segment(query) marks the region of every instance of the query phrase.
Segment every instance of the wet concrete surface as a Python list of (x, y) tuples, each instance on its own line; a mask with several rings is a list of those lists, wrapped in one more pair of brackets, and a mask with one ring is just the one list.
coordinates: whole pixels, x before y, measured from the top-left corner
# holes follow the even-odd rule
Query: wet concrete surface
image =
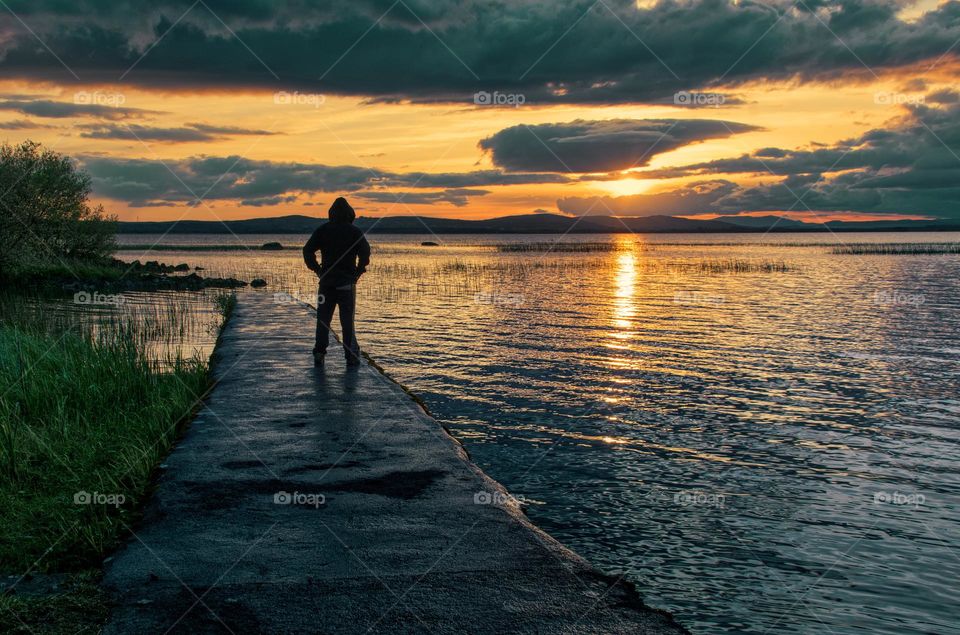
[(216, 386), (185, 435), (167, 459), (155, 491), (125, 546), (109, 561), (103, 585), (116, 603), (105, 633), (685, 633), (668, 615), (645, 607), (632, 587), (592, 569), (585, 561), (530, 524), (506, 491), (471, 463), (462, 447), (397, 385), (368, 364), (348, 370), (339, 347), (332, 345), (325, 369), (312, 368), (313, 311), (306, 306), (274, 302), (272, 293), (243, 294), (214, 354)]

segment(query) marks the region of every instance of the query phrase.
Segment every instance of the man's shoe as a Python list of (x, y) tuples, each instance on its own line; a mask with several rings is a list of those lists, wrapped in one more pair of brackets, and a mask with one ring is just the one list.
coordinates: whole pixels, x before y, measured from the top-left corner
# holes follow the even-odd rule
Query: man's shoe
[(321, 368), (324, 366), (325, 354), (321, 353), (313, 353), (314, 363), (314, 368)]

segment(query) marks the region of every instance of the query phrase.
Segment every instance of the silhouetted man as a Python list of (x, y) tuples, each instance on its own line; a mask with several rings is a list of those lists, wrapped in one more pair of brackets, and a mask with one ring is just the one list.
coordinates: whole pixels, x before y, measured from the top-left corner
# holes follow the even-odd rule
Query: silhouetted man
[[(319, 278), (316, 342), (313, 352), (315, 366), (322, 367), (328, 345), (331, 321), (335, 307), (339, 307), (340, 321), (347, 364), (351, 366), (360, 364), (359, 347), (356, 338), (354, 324), (357, 280), (366, 270), (370, 257), (370, 247), (362, 231), (352, 224), (355, 218), (355, 211), (343, 197), (338, 197), (329, 208), (329, 221), (316, 229), (303, 248), (304, 261), (307, 267), (316, 273)], [(322, 261), (317, 262), (316, 253), (319, 249)]]

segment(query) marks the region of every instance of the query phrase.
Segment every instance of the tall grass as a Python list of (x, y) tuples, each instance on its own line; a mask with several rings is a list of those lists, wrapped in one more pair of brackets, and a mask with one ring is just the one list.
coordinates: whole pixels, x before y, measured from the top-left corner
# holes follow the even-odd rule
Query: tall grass
[[(134, 251), (141, 252), (164, 251), (253, 251), (258, 252), (263, 250), (260, 244), (235, 244), (127, 244), (118, 246), (116, 251)], [(282, 249), (289, 250), (298, 250), (303, 246), (289, 245), (284, 245)]]
[(221, 318), (221, 328), (224, 326), (231, 316), (237, 304), (237, 297), (235, 293), (219, 293), (214, 298), (214, 304), (217, 312)]
[(834, 254), (851, 255), (935, 255), (960, 254), (960, 243), (854, 243), (835, 247), (830, 251)]
[(790, 271), (790, 267), (784, 261), (754, 260), (729, 258), (731, 259), (724, 259), (700, 260), (687, 263), (678, 263), (677, 268), (697, 271), (705, 273), (780, 273)]
[[(151, 302), (137, 303), (133, 294), (122, 307), (90, 307), (13, 294), (0, 294), (0, 572), (22, 572), (40, 558), (35, 570), (68, 571), (97, 562), (115, 542), (135, 510), (155, 466), (168, 451), (183, 423), (190, 418), (208, 384), (208, 362), (196, 353), (185, 357), (178, 351), (186, 339), (199, 336), (199, 329), (222, 328), (236, 304), (235, 294), (189, 296), (174, 293), (150, 295)], [(75, 502), (73, 496), (85, 493), (112, 497), (110, 503)], [(204, 302), (212, 304), (220, 318), (211, 325), (210, 304), (201, 312)]]
[(570, 253), (593, 252), (604, 252), (615, 251), (626, 248), (614, 242), (548, 242), (501, 243), (492, 245), (496, 251), (506, 253), (526, 252), (541, 253)]
[(0, 326), (0, 562), (14, 571), (25, 571), (37, 560), (35, 570), (72, 570), (99, 562), (105, 552), (116, 543), (125, 523), (129, 523), (156, 464), (169, 450), (183, 422), (189, 419), (208, 383), (207, 363), (199, 358), (170, 360), (166, 369), (147, 356), (130, 332), (119, 331), (111, 338), (67, 331), (57, 334), (16, 326)]

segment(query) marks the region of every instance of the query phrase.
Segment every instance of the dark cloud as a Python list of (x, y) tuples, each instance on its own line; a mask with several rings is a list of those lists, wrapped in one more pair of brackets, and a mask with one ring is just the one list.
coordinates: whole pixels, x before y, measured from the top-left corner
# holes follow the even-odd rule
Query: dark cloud
[(567, 123), (512, 126), (481, 140), (479, 147), (490, 152), (493, 164), (511, 171), (602, 172), (645, 166), (655, 155), (707, 139), (728, 137), (734, 134), (760, 129), (754, 126), (718, 120), (692, 119), (645, 119), (639, 120), (613, 119), (600, 121), (577, 120)]
[(501, 170), (478, 170), (464, 173), (429, 173), (417, 172), (405, 173), (404, 178), (408, 187), (444, 187), (459, 188), (477, 186), (511, 185), (556, 183), (565, 183), (572, 182), (570, 178), (564, 175), (552, 173), (506, 173)]
[(213, 141), (237, 135), (265, 135), (276, 134), (268, 131), (247, 129), (236, 127), (192, 123), (182, 127), (169, 128), (120, 123), (121, 124), (90, 124), (79, 126), (83, 132), (79, 135), (86, 138), (168, 142), (172, 143)]
[(941, 91), (935, 101), (941, 102), (940, 106), (921, 105), (907, 106), (905, 116), (891, 122), (888, 128), (871, 130), (858, 137), (841, 141), (831, 146), (815, 145), (810, 149), (791, 150), (774, 148), (766, 148), (737, 157), (633, 174), (641, 178), (662, 178), (695, 175), (749, 173), (767, 175), (817, 174), (850, 170), (865, 170), (869, 171), (951, 169), (960, 167), (960, 105), (951, 103), (946, 91)]
[[(754, 186), (739, 186), (720, 179), (697, 183), (659, 194), (617, 198), (599, 201), (624, 214), (681, 213), (705, 212), (732, 215), (744, 211), (811, 211), (918, 214), (960, 221), (960, 104), (939, 98), (940, 106), (916, 105), (908, 107), (906, 116), (892, 123), (890, 128), (874, 130), (831, 146), (797, 150), (766, 148), (748, 155), (684, 166), (630, 174), (638, 179), (747, 173), (776, 177), (769, 182)], [(595, 199), (562, 199), (559, 203), (564, 212), (586, 208)], [(724, 186), (704, 189), (710, 183)]]
[(945, 89), (936, 91), (926, 96), (926, 102), (930, 103), (949, 104), (954, 104), (960, 102), (960, 93), (949, 89)]
[(57, 127), (28, 120), (20, 120), (15, 120), (4, 122), (0, 122), (0, 129), (7, 130), (43, 129), (52, 129)]
[[(216, 157), (200, 156), (171, 161), (108, 157), (96, 155), (79, 156), (79, 165), (91, 175), (95, 195), (127, 202), (134, 206), (151, 206), (166, 203), (192, 204), (196, 199), (253, 201), (262, 204), (303, 193), (330, 192), (363, 192), (368, 199), (377, 196), (393, 202), (399, 194), (384, 192), (382, 188), (445, 188), (445, 192), (416, 195), (424, 202), (445, 200), (455, 206), (467, 197), (487, 194), (486, 190), (470, 188), (521, 183), (547, 183), (566, 182), (566, 176), (551, 174), (507, 174), (497, 170), (484, 170), (462, 173), (399, 173), (353, 166), (333, 166), (318, 164), (254, 160), (238, 156)], [(407, 195), (406, 202), (415, 202)]]
[(249, 129), (233, 126), (222, 126), (200, 123), (187, 123), (186, 127), (202, 132), (222, 136), (238, 136), (249, 135), (264, 136), (281, 134), (281, 133), (258, 129)]
[(663, 215), (685, 215), (711, 212), (717, 200), (735, 191), (738, 186), (734, 183), (724, 180), (714, 180), (694, 183), (682, 188), (661, 193), (632, 195), (619, 197), (574, 197), (562, 198), (557, 201), (557, 206), (560, 211), (580, 216), (590, 215), (640, 216)]
[[(198, 4), (185, 0), (156, 0), (147, 8), (138, 3), (110, 0), (8, 0), (9, 7), (31, 30), (9, 12), (0, 15), (0, 46), (5, 76), (75, 82), (72, 72), (87, 82), (119, 81), (154, 86), (256, 86), (276, 90), (293, 88), (385, 98), (471, 102), (473, 93), (481, 90), (523, 94), (527, 104), (554, 102), (623, 103), (668, 101), (674, 93), (765, 79), (822, 80), (868, 72), (939, 58), (960, 38), (960, 4), (951, 0), (913, 22), (899, 20), (900, 0), (792, 1), (663, 0), (648, 8), (638, 8), (634, 0), (533, 0), (521, 2), (491, 2), (480, 0), (413, 0), (392, 4), (383, 0), (213, 0)], [(70, 67), (69, 71), (44, 47), (37, 45), (37, 36)]]
[(446, 203), (458, 207), (463, 207), (467, 205), (471, 197), (482, 196), (491, 193), (487, 190), (458, 188), (460, 189), (449, 189), (438, 192), (402, 192), (380, 191), (358, 192), (353, 196), (378, 202), (405, 204), (424, 204), (431, 205), (441, 203)]
[(131, 141), (188, 142), (211, 141), (215, 140), (219, 137), (189, 128), (166, 128), (136, 125), (91, 125), (82, 127), (81, 137), (97, 139), (115, 139)]
[[(282, 196), (266, 197), (250, 199), (242, 199), (239, 204), (245, 206), (260, 207), (273, 206), (292, 203), (296, 201), (298, 197), (294, 195), (289, 196)], [(304, 203), (307, 205), (313, 205), (310, 203)]]
[(5, 99), (0, 102), (0, 110), (10, 110), (37, 117), (50, 118), (88, 117), (101, 119), (116, 120), (143, 117), (153, 114), (157, 114), (156, 111), (101, 104), (93, 104), (62, 102), (47, 100), (31, 100)]

